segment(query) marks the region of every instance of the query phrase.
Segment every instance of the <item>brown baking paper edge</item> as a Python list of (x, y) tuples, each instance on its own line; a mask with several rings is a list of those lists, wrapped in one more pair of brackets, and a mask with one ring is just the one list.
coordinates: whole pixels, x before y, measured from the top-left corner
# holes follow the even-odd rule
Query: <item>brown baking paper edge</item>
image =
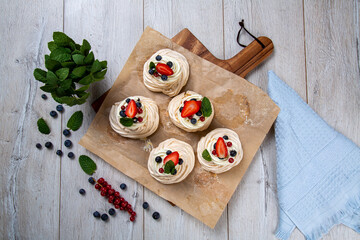
[[(266, 93), (244, 79), (216, 65), (205, 60), (173, 42), (153, 29), (147, 27), (136, 45), (122, 70), (86, 133), (79, 142), (82, 146), (103, 159), (121, 172), (135, 180), (163, 198), (173, 203), (208, 226), (214, 228), (222, 213), (245, 173), (254, 156), (279, 113), (279, 109)], [(149, 97), (156, 101), (159, 107), (160, 115), (160, 123), (156, 132), (148, 138), (155, 147), (161, 142), (169, 138), (173, 137), (191, 144), (196, 155), (197, 142), (210, 131), (219, 127), (224, 127), (232, 129), (239, 135), (244, 151), (244, 156), (240, 164), (226, 173), (218, 174), (209, 173), (201, 168), (197, 160), (194, 169), (186, 179), (180, 183), (169, 185), (165, 185), (158, 182), (150, 176), (147, 167), (149, 152), (145, 151), (145, 141), (128, 139), (120, 136), (111, 129), (108, 117), (112, 104), (134, 95)], [(172, 124), (166, 109), (171, 98), (161, 93), (155, 93), (148, 90), (143, 83), (143, 66), (147, 59), (155, 52), (164, 48), (170, 48), (184, 55), (190, 64), (190, 75), (187, 85), (180, 91), (192, 90), (210, 99), (214, 105), (215, 116), (208, 130), (196, 133), (188, 133), (178, 128)]]

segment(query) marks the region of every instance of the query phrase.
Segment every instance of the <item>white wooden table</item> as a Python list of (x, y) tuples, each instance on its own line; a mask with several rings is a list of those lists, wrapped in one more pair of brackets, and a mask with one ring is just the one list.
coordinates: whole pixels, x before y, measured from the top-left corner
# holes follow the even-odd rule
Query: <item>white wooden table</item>
[[(229, 58), (241, 50), (235, 40), (238, 29), (238, 21), (245, 19), (246, 26), (257, 36), (262, 35), (272, 38), (275, 48), (273, 55), (248, 76), (248, 80), (266, 90), (268, 70), (272, 69), (286, 82), (297, 91), (304, 100), (332, 126), (360, 145), (360, 118), (359, 29), (360, 1), (320, 1), (282, 0), (253, 1), (205, 0), (196, 1), (102, 0), (26, 1), (14, 0), (10, 1), (2, 0), (0, 10), (0, 108), (0, 152), (1, 156), (0, 193), (0, 239), (273, 239), (278, 217), (276, 194), (276, 153), (273, 129), (269, 133), (215, 228), (211, 229), (141, 186), (84, 149), (76, 143), (85, 132), (95, 114), (89, 104), (112, 85), (145, 27), (149, 25), (170, 38), (186, 27), (218, 58)], [(48, 53), (47, 42), (51, 40), (53, 31), (63, 31), (79, 43), (84, 37), (91, 43), (96, 57), (102, 60), (108, 60), (109, 69), (105, 79), (91, 88), (92, 96), (88, 103), (72, 108), (66, 107), (64, 113), (54, 120), (50, 120), (49, 112), (58, 105), (50, 98), (45, 101), (41, 99), (40, 83), (34, 80), (32, 73), (35, 67), (44, 67), (44, 54)], [(66, 153), (62, 131), (66, 126), (66, 121), (74, 111), (80, 109), (85, 113), (84, 125), (69, 138), (75, 143), (72, 150), (76, 155), (87, 154), (96, 161), (98, 168), (95, 177), (104, 177), (118, 188), (120, 183), (125, 182), (129, 188), (123, 193), (135, 208), (138, 215), (135, 223), (131, 223), (121, 213), (107, 223), (95, 219), (92, 215), (93, 210), (106, 211), (110, 206), (89, 184), (77, 161), (55, 155), (55, 151), (60, 148)], [(343, 226), (336, 226), (323, 239), (360, 239), (360, 235)], [(52, 131), (50, 136), (41, 135), (36, 129), (36, 121), (41, 116), (49, 120)], [(150, 203), (152, 209), (161, 212), (161, 221), (157, 222), (152, 219), (151, 212), (142, 210), (141, 205), (144, 200)], [(34, 147), (37, 142), (44, 144), (49, 139), (56, 147), (51, 151), (44, 148), (40, 151)], [(304, 239), (297, 229), (291, 236), (292, 239)], [(87, 192), (85, 197), (78, 193), (79, 188), (85, 188)], [(250, 42), (249, 38), (242, 36), (243, 40)]]

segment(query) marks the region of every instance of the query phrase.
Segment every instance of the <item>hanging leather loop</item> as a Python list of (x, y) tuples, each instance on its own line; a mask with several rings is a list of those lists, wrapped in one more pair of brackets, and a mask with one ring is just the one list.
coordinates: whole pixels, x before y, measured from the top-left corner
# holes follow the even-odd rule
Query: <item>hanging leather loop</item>
[(237, 42), (240, 46), (245, 48), (246, 46), (247, 48), (247, 45), (241, 44), (240, 41), (240, 34), (242, 29), (244, 29), (246, 32), (247, 33), (253, 38), (260, 44), (262, 48), (265, 48), (265, 45), (257, 38), (246, 29), (244, 25), (244, 20), (243, 18), (241, 22), (239, 22), (240, 27), (241, 27), (239, 31), (238, 30), (237, 38)]

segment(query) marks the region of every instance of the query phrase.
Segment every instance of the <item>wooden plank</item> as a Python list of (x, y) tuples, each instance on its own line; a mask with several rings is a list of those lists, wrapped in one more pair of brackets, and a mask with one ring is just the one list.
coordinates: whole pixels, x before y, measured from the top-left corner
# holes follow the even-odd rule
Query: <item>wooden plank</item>
[[(315, 2), (305, 1), (304, 9), (305, 23), (305, 39), (306, 47), (308, 95), (309, 105), (334, 128), (352, 140), (358, 145), (360, 145), (360, 104), (359, 41), (359, 1), (319, 1)], [(337, 225), (322, 239), (360, 239), (360, 235), (354, 231), (342, 225)]]
[[(241, 48), (236, 41), (236, 36), (240, 27), (238, 23), (241, 19), (245, 19), (245, 27), (256, 36), (268, 36), (274, 42), (274, 54), (259, 67), (249, 73), (246, 79), (267, 91), (267, 70), (273, 69), (280, 77), (297, 91), (306, 100), (305, 65), (303, 26), (302, 1), (232, 1), (224, 0), (224, 9), (225, 58), (233, 57)], [(278, 221), (276, 187), (276, 150), (273, 129), (266, 138), (237, 190), (228, 205), (229, 217), (229, 239), (275, 239), (274, 233)], [(243, 32), (241, 36), (241, 42), (249, 43), (253, 40)], [(295, 239), (302, 239), (301, 235), (297, 230), (291, 237)]]
[[(36, 67), (44, 67), (44, 54), (48, 52), (46, 43), (51, 39), (53, 30), (62, 30), (62, 6), (62, 2), (37, 1), (27, 5), (22, 1), (3, 2), (0, 11), (0, 41), (2, 45), (0, 49), (0, 56), (3, 60), (0, 64), (0, 73), (1, 77), (0, 84), (1, 113), (0, 117), (1, 129), (0, 151), (1, 155), (0, 170), (2, 168), (0, 194), (1, 203), (0, 212), (0, 239), (58, 239), (59, 233), (59, 197), (60, 159), (55, 155), (55, 151), (44, 148), (44, 143), (50, 139), (57, 148), (60, 144), (61, 118), (53, 119), (48, 115), (54, 106), (54, 102), (50, 99), (45, 101), (40, 97), (43, 92), (39, 88), (42, 84), (35, 80), (32, 74)], [(47, 136), (38, 132), (36, 122), (39, 117), (46, 119), (52, 130), (51, 134)], [(37, 141), (43, 145), (42, 151), (34, 147)]]
[[(65, 157), (61, 167), (61, 208), (60, 229), (61, 239), (71, 239), (75, 238), (84, 239), (143, 239), (142, 198), (142, 187), (134, 181), (121, 173), (96, 156), (88, 152), (77, 143), (85, 133), (96, 113), (91, 109), (91, 103), (112, 85), (143, 31), (143, 4), (142, 0), (114, 1), (83, 1), (65, 1), (65, 11), (64, 31), (77, 42), (81, 42), (84, 37), (91, 43), (96, 58), (108, 61), (108, 71), (104, 80), (91, 87), (90, 91), (92, 95), (84, 105), (73, 107), (66, 107), (63, 122), (63, 129), (67, 128), (66, 123), (72, 113), (78, 110), (82, 110), (84, 114), (83, 126), (77, 131), (72, 133), (70, 138), (75, 145), (70, 149), (77, 155), (74, 161)], [(128, 213), (117, 211), (116, 217), (111, 217), (107, 223), (94, 219), (92, 213), (96, 210), (102, 213), (107, 212), (112, 205), (105, 200), (93, 186), (87, 182), (88, 177), (80, 168), (77, 160), (80, 154), (88, 155), (96, 162), (98, 169), (93, 177), (98, 178), (103, 177), (131, 203), (137, 213), (136, 223), (130, 223)], [(127, 184), (127, 190), (122, 192), (118, 186), (123, 182)], [(86, 190), (86, 196), (81, 196), (78, 192), (81, 187)], [(64, 153), (70, 151), (64, 147)]]
[[(172, 37), (186, 26), (216, 57), (223, 58), (222, 19), (222, 1), (167, 1), (163, 0), (157, 1), (150, 1), (146, 0), (144, 3), (144, 26), (148, 25), (168, 37)], [(145, 211), (144, 218), (145, 227), (144, 234), (144, 239), (164, 239), (168, 238), (173, 239), (227, 239), (227, 216), (225, 211), (214, 229), (210, 229), (200, 222), (176, 207), (173, 207), (168, 203), (148, 190), (144, 188), (144, 199), (150, 203), (150, 211)], [(161, 212), (161, 220), (155, 223), (150, 214), (155, 210)], [(208, 7), (204, 8), (205, 4)]]

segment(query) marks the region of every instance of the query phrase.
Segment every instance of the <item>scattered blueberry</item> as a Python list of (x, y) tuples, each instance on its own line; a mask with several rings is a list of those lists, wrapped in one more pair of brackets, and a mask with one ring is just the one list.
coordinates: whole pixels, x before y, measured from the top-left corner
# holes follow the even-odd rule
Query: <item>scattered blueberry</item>
[(160, 214), (158, 212), (154, 212), (152, 215), (153, 219), (157, 220), (158, 219), (160, 218)]
[(231, 150), (230, 152), (230, 156), (235, 157), (237, 153), (235, 150)]
[(148, 209), (149, 205), (147, 202), (144, 202), (142, 205), (142, 206), (144, 209)]
[(115, 215), (115, 209), (114, 208), (110, 208), (108, 212), (110, 216), (111, 214), (111, 216), (114, 215)]
[(164, 82), (165, 81), (169, 78), (165, 75), (162, 75), (161, 78)]
[(53, 146), (51, 142), (46, 142), (45, 145), (45, 147), (49, 149), (53, 147), (51, 146)]
[(179, 111), (182, 112), (183, 108), (182, 106), (181, 108), (180, 106)]
[(197, 101), (197, 99), (196, 98), (192, 98), (192, 99), (189, 100), (191, 101)]
[(126, 100), (126, 103), (129, 103), (130, 101), (130, 99), (128, 97)]
[(67, 156), (71, 159), (74, 158), (74, 153), (73, 152), (69, 152)]
[(224, 135), (223, 138), (224, 140), (228, 140), (228, 136), (226, 135)]
[(62, 105), (58, 105), (57, 104), (56, 109), (58, 112), (63, 112), (64, 108)]
[(61, 150), (57, 150), (56, 153), (58, 156), (62, 156), (63, 152)]
[(47, 95), (45, 94), (43, 94), (41, 95), (42, 99), (46, 100), (47, 99)]
[(107, 221), (108, 219), (108, 215), (104, 213), (104, 214), (101, 215), (101, 219), (104, 221)]
[(192, 124), (196, 124), (197, 120), (194, 118), (193, 118), (190, 120)]
[(121, 189), (124, 190), (125, 190), (127, 186), (126, 185), (125, 183), (122, 183), (120, 186)]
[(37, 143), (36, 146), (36, 148), (41, 149), (42, 147), (43, 146), (39, 143)]
[(138, 98), (137, 101), (140, 102), (140, 98)]
[(65, 139), (64, 144), (67, 148), (69, 148), (73, 145), (72, 144), (71, 140), (66, 140)]
[(71, 134), (70, 130), (66, 129), (64, 130), (63, 131), (63, 135), (65, 136), (69, 136)]
[(167, 150), (166, 153), (168, 155), (172, 153), (172, 151), (171, 150)]
[(133, 119), (133, 123), (137, 123), (138, 122), (138, 118), (134, 117)]
[(177, 171), (178, 170), (174, 169), (173, 170), (171, 173), (172, 175), (176, 175)]
[(159, 55), (157, 55), (156, 58), (157, 61), (159, 61), (163, 58)]
[(79, 192), (82, 196), (83, 195), (86, 193), (84, 189), (80, 189)]
[(57, 118), (57, 112), (55, 111), (51, 111), (50, 114), (50, 116), (55, 118), (56, 116)]
[(136, 105), (139, 109), (140, 108), (142, 107), (142, 104), (139, 102), (137, 102)]
[(170, 61), (166, 63), (168, 64), (167, 65), (171, 68), (173, 65), (174, 64)]
[(93, 214), (94, 217), (96, 218), (100, 218), (100, 213), (97, 211), (96, 210)]
[(159, 156), (158, 155), (155, 159), (155, 160), (157, 163), (161, 163), (162, 162), (162, 158)]
[(120, 112), (120, 116), (122, 117), (126, 117), (126, 114), (124, 110), (123, 110), (121, 111)]
[(153, 68), (149, 70), (149, 74), (152, 75), (153, 75), (155, 71), (154, 68)]
[(183, 164), (183, 159), (181, 158), (179, 158), (179, 160), (178, 164), (181, 165)]
[(91, 176), (88, 180), (89, 183), (94, 184), (95, 184), (95, 179), (92, 177)]

